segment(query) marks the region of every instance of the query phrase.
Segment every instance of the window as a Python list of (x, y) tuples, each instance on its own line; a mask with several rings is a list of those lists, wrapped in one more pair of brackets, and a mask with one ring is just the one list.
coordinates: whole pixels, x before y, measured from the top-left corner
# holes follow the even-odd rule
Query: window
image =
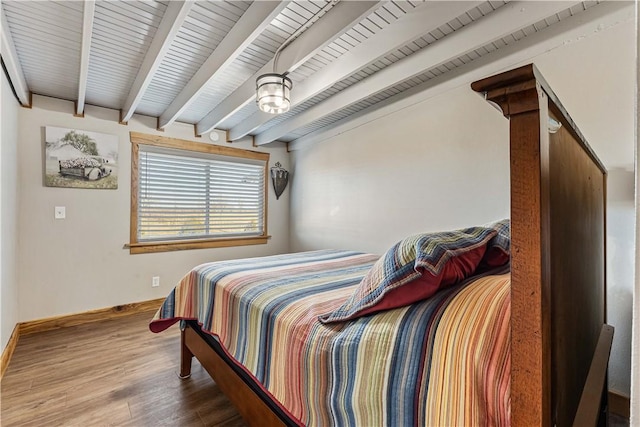
[(253, 151), (131, 132), (132, 151), (131, 202), (131, 232), (129, 248), (131, 253), (143, 253), (187, 249), (258, 244), (266, 243), (268, 238), (266, 223), (267, 194), (266, 189), (269, 154)]

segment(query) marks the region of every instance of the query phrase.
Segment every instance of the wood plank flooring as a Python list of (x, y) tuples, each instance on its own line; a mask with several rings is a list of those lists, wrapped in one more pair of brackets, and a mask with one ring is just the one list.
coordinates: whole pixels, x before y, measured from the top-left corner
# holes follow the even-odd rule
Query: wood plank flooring
[(116, 319), (21, 336), (8, 368), (1, 382), (0, 419), (2, 426), (145, 426), (211, 426), (238, 427), (246, 425), (233, 407), (199, 363), (194, 359), (191, 379), (181, 380), (176, 376), (179, 366), (179, 331), (177, 325), (159, 334), (152, 334), (147, 327), (154, 312), (146, 312)]
[[(177, 376), (179, 365), (179, 331), (177, 325), (157, 335), (148, 331), (148, 323), (154, 312), (146, 312), (120, 318), (21, 336), (8, 368), (0, 384), (0, 425), (5, 427), (76, 426), (82, 427), (105, 426), (159, 426), (200, 427), (204, 426), (241, 427), (247, 426), (234, 408), (195, 358), (191, 378), (181, 381)], [(611, 415), (609, 426), (629, 426), (628, 419)]]

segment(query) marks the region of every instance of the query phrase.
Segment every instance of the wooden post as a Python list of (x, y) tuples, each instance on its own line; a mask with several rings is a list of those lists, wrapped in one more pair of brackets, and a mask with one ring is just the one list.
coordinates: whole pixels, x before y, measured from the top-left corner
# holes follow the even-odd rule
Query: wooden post
[(191, 377), (191, 368), (193, 355), (187, 346), (185, 338), (186, 331), (186, 327), (181, 329), (181, 350), (180, 371), (179, 378), (184, 379)]

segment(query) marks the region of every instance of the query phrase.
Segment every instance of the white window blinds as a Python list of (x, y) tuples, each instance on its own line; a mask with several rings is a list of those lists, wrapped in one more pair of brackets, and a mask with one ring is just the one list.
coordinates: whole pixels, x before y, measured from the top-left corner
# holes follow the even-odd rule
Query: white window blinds
[(265, 229), (265, 183), (266, 165), (264, 161), (140, 145), (138, 171), (137, 236), (139, 241), (170, 240), (256, 236), (264, 235)]

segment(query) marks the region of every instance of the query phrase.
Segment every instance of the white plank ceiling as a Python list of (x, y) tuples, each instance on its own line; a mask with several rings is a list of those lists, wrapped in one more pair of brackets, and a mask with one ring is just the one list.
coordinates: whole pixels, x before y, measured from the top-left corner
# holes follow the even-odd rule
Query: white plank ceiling
[[(120, 110), (123, 123), (135, 113), (158, 118), (158, 126), (164, 128), (177, 121), (193, 124), (196, 134), (225, 129), (230, 142), (252, 134), (257, 145), (276, 141), (302, 141), (366, 112), (384, 107), (404, 93), (413, 93), (433, 80), (556, 26), (562, 21), (580, 18), (585, 11), (608, 14), (612, 2), (589, 1), (511, 2), (500, 0), (459, 2), (310, 0), (275, 2), (253, 1), (157, 0), (131, 1), (42, 1), (2, 0), (2, 60), (20, 103), (29, 106), (31, 93), (75, 101), (77, 114), (82, 115), (85, 103)], [(255, 78), (260, 74), (273, 71), (273, 58), (280, 48), (277, 72), (287, 72), (293, 83), (291, 111), (277, 116), (260, 112), (255, 103)]]

